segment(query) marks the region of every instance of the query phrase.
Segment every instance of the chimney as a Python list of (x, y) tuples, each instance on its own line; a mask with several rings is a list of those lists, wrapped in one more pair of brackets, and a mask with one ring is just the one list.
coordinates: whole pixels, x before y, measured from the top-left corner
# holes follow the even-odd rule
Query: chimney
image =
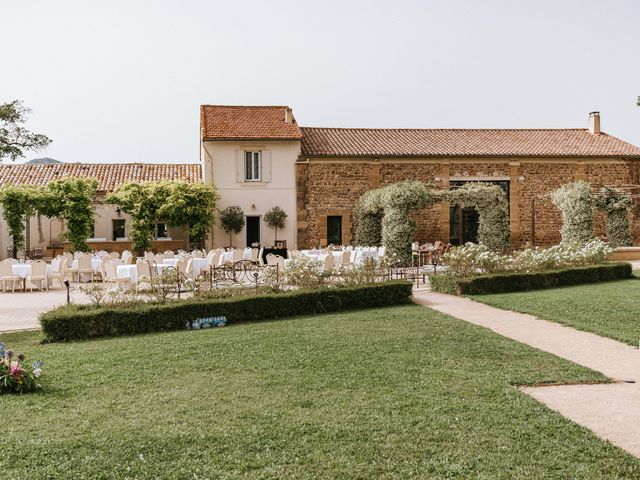
[(600, 135), (601, 133), (600, 122), (600, 112), (596, 111), (592, 112), (590, 112), (589, 117), (589, 132), (594, 135)]
[(289, 124), (292, 123), (293, 120), (292, 109), (288, 107), (285, 107), (285, 114), (284, 119), (285, 123)]

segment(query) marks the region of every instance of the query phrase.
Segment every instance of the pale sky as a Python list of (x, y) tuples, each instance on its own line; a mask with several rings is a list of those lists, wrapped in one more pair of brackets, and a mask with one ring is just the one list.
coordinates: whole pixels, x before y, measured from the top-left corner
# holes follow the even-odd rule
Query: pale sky
[(26, 157), (50, 156), (66, 162), (197, 162), (199, 157), (199, 104), (289, 104), (301, 126), (449, 128), (495, 128), (586, 127), (590, 110), (601, 110), (603, 131), (640, 145), (640, 109), (634, 105), (640, 92), (640, 0), (462, 0), (316, 1), (112, 0), (99, 2), (83, 0), (0, 0), (0, 103), (21, 98), (33, 111), (28, 129), (49, 135), (54, 141), (47, 150)]

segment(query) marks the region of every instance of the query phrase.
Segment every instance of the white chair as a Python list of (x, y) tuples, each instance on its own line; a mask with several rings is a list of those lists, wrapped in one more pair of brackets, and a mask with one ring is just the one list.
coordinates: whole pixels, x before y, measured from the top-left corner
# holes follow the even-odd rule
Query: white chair
[(131, 281), (130, 277), (118, 277), (117, 274), (116, 266), (114, 261), (105, 261), (103, 264), (103, 270), (104, 274), (103, 276), (105, 284), (110, 284), (112, 283), (118, 285), (122, 284), (127, 286), (127, 288), (131, 289)]
[(207, 263), (210, 267), (214, 267), (214, 268), (218, 266), (218, 262), (221, 255), (219, 252), (213, 252), (211, 255), (210, 253)]
[(74, 276), (77, 276), (76, 282), (80, 282), (80, 274), (89, 274), (91, 277), (91, 282), (94, 282), (94, 273), (90, 256), (83, 255), (76, 259), (78, 263), (76, 268), (70, 268), (69, 271), (74, 281)]
[(295, 250), (290, 250), (288, 253), (288, 255), (290, 259), (294, 259), (300, 256), (300, 252), (301, 251), (293, 249)]
[(378, 248), (378, 258), (382, 258), (384, 257), (386, 252), (386, 247), (384, 246), (382, 246)]
[(151, 269), (148, 260), (141, 259), (136, 262), (136, 277), (137, 275), (136, 291), (140, 291), (143, 285), (151, 287)]
[(127, 250), (124, 250), (121, 255), (121, 260), (122, 260), (124, 264), (130, 264), (133, 257), (131, 253)]
[(29, 283), (31, 292), (33, 292), (33, 288), (34, 282), (39, 282), (39, 290), (43, 290), (43, 281), (44, 283), (44, 289), (48, 290), (47, 264), (42, 260), (37, 260), (31, 264), (31, 274), (26, 278)]
[(261, 247), (258, 253), (258, 264), (261, 266), (265, 265), (264, 264), (264, 247)]
[(340, 258), (340, 266), (344, 266), (349, 265), (351, 256), (351, 252), (350, 252), (346, 250), (342, 252)]
[(68, 265), (71, 265), (72, 261), (73, 263), (74, 258), (73, 254), (72, 254), (69, 252), (64, 252), (63, 255), (67, 260), (68, 261)]
[(232, 252), (232, 263), (235, 263), (243, 260), (244, 257), (242, 249), (234, 249)]
[(11, 262), (7, 261), (2, 261), (4, 262), (0, 262), (0, 283), (2, 287), (2, 291), (5, 292), (6, 288), (7, 282), (12, 282), (12, 288), (11, 286), (12, 293), (15, 292), (15, 283), (21, 281), (21, 278), (15, 274), (13, 271)]
[(204, 258), (205, 254), (204, 256), (203, 252), (197, 249), (195, 249), (194, 251), (193, 249), (192, 256), (194, 258)]
[(252, 248), (251, 251), (250, 256), (249, 258), (252, 263), (258, 263), (258, 259), (260, 251), (256, 248)]
[(174, 258), (175, 255), (173, 251), (169, 250), (167, 250), (163, 252), (164, 257), (167, 258)]
[[(52, 272), (48, 274), (48, 277), (52, 282), (53, 285), (53, 280), (58, 280), (61, 287), (63, 287), (63, 283), (67, 274), (68, 265), (68, 261), (66, 257), (62, 257), (53, 260), (52, 263)], [(54, 260), (58, 260), (57, 264), (54, 264)]]
[(334, 265), (334, 259), (333, 254), (330, 252), (324, 257), (323, 262), (323, 271), (328, 271), (333, 269)]
[(156, 254), (155, 257), (155, 262), (156, 264), (160, 264), (164, 263), (164, 254)]

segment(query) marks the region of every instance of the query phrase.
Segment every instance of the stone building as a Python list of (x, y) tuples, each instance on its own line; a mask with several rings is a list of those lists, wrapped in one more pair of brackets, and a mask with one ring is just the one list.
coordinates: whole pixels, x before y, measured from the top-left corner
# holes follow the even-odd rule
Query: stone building
[[(130, 217), (115, 206), (104, 203), (104, 197), (119, 186), (128, 181), (140, 182), (162, 180), (183, 180), (189, 182), (200, 182), (202, 177), (200, 165), (196, 163), (188, 164), (151, 164), (129, 163), (107, 164), (67, 164), (63, 163), (51, 164), (25, 164), (8, 164), (0, 165), (0, 187), (9, 184), (27, 184), (44, 187), (51, 181), (66, 177), (93, 178), (99, 181), (94, 203), (96, 212), (93, 237), (87, 242), (92, 250), (122, 251), (126, 249), (131, 250), (132, 243), (129, 238)], [(65, 245), (64, 236), (67, 226), (60, 220), (35, 215), (26, 223), (25, 238), (28, 249), (41, 249), (46, 256), (53, 256), (69, 245)], [(156, 225), (156, 234), (152, 243), (155, 250), (187, 248), (187, 233), (185, 228), (169, 228), (160, 220)], [(0, 259), (8, 258), (12, 244), (0, 207)]]
[[(631, 188), (640, 183), (640, 148), (601, 131), (599, 112), (590, 113), (588, 128), (562, 129), (356, 129), (299, 127), (289, 107), (235, 107), (206, 105), (201, 107), (202, 162), (205, 181), (215, 183), (221, 194), (221, 205), (239, 204), (252, 219), (254, 231), (242, 231), (236, 243), (242, 245), (256, 241), (267, 245), (272, 240), (263, 233), (262, 214), (277, 203), (289, 214), (289, 223), (283, 238), (299, 248), (352, 243), (355, 231), (354, 205), (366, 190), (405, 180), (419, 180), (441, 188), (451, 188), (470, 181), (493, 182), (505, 190), (509, 198), (512, 244), (516, 246), (526, 243), (549, 245), (560, 241), (561, 215), (545, 195), (564, 183), (582, 179), (594, 184)], [(476, 239), (478, 218), (475, 210), (444, 204), (438, 204), (414, 214), (417, 224), (416, 241), (422, 242), (439, 240), (456, 244)], [(636, 206), (632, 216), (632, 228), (635, 241), (640, 242), (640, 213)], [(212, 231), (210, 243), (217, 246), (225, 243), (219, 231)], [(603, 234), (603, 220), (597, 219), (598, 234)]]

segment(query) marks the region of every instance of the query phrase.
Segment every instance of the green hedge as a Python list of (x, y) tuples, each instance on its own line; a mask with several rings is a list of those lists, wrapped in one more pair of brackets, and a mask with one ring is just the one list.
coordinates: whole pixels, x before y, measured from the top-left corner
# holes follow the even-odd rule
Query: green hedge
[(613, 263), (609, 264), (572, 268), (545, 272), (525, 273), (508, 273), (467, 277), (456, 277), (444, 274), (431, 276), (430, 279), (432, 291), (456, 295), (471, 295), (501, 293), (532, 290), (591, 283), (629, 278), (632, 277), (632, 266), (628, 263)]
[(125, 308), (119, 307), (80, 305), (63, 306), (40, 315), (40, 321), (46, 342), (65, 341), (184, 329), (195, 319), (214, 316), (225, 316), (229, 323), (273, 319), (282, 317), (376, 307), (409, 303), (412, 295), (412, 283), (405, 281), (391, 281), (383, 283), (354, 287), (332, 288), (261, 295), (230, 299), (200, 300), (192, 299), (159, 304), (143, 304)]

